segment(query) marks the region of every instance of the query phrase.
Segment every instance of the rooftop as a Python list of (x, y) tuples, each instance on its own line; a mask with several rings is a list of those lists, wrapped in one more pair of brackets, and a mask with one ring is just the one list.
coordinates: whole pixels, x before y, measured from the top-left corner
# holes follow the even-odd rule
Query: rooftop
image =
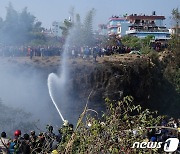
[(123, 21), (128, 19), (124, 18), (126, 17), (118, 16), (113, 16), (109, 18), (109, 21), (116, 20), (123, 20)]
[(155, 20), (159, 19), (164, 20), (165, 18), (165, 16), (149, 15), (151, 16), (147, 15), (144, 15), (146, 14), (142, 15), (133, 14), (126, 17), (128, 18), (126, 19), (131, 20), (138, 20), (136, 19), (143, 20)]

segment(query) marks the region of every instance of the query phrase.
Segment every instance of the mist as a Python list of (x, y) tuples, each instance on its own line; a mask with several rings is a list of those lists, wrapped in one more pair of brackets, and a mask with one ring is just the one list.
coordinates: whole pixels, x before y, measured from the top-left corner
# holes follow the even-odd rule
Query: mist
[[(13, 50), (19, 50), (19, 47), (24, 45), (24, 50), (25, 48), (27, 53), (28, 43), (33, 41), (37, 43), (40, 39), (42, 41), (44, 37), (39, 37), (41, 33), (41, 23), (36, 23), (34, 17), (25, 8), (23, 13), (17, 13), (14, 9), (12, 5), (10, 4), (7, 11), (7, 17), (5, 21), (2, 21), (2, 27), (0, 27), (0, 40), (3, 45), (0, 52), (1, 57), (0, 58), (0, 97), (2, 101), (5, 106), (10, 107), (14, 109), (20, 109), (27, 113), (31, 114), (30, 120), (34, 121), (38, 121), (36, 126), (40, 129), (44, 131), (46, 123), (54, 126), (57, 128), (61, 127), (63, 122), (59, 116), (57, 111), (53, 104), (48, 92), (48, 88), (47, 81), (49, 73), (53, 73), (57, 74), (57, 79), (60, 75), (67, 80), (65, 85), (58, 87), (59, 84), (55, 82), (53, 84), (54, 89), (52, 93), (54, 98), (64, 117), (71, 123), (76, 124), (79, 116), (82, 112), (84, 107), (85, 107), (85, 103), (78, 99), (76, 90), (74, 91), (72, 83), (72, 79), (70, 75), (68, 63), (62, 60), (62, 56), (60, 57), (61, 61), (59, 64), (59, 68), (55, 71), (49, 70), (45, 67), (41, 68), (36, 67), (33, 63), (34, 62), (27, 64), (25, 60), (24, 63), (20, 62), (22, 58), (26, 59), (29, 58), (26, 54), (22, 54), (24, 51), (20, 55), (16, 54)], [(71, 29), (65, 43), (64, 48), (63, 46), (65, 52), (71, 52), (72, 47), (78, 46), (78, 48), (86, 46), (91, 46), (94, 44), (93, 31), (92, 26), (94, 14), (94, 10), (92, 8), (87, 14), (82, 25), (83, 28), (79, 29), (79, 27), (81, 24), (79, 20), (73, 23), (74, 28)], [(13, 25), (14, 14), (11, 12), (16, 12), (18, 17), (19, 16), (23, 17), (21, 23), (25, 24), (19, 24), (19, 22), (15, 23), (20, 26), (16, 29), (11, 29), (10, 33), (4, 33), (6, 28), (11, 25)], [(22, 29), (25, 29), (21, 33), (20, 37), (16, 38), (17, 32)], [(31, 35), (26, 35), (26, 33), (31, 34), (34, 32), (33, 38)], [(10, 112), (7, 115), (13, 117)], [(37, 47), (37, 44), (30, 47)], [(27, 15), (28, 19), (24, 17)], [(66, 75), (64, 76), (63, 71)], [(29, 24), (31, 26), (29, 29)], [(46, 46), (48, 44), (43, 44)], [(67, 62), (68, 57), (66, 57)], [(26, 120), (29, 122), (29, 119)]]
[(35, 68), (30, 66), (22, 66), (15, 64), (6, 63), (2, 63), (2, 61), (0, 61), (0, 98), (1, 98), (4, 105), (17, 109), (21, 109), (24, 111), (32, 114), (32, 120), (36, 120), (34, 121), (40, 120), (40, 124), (44, 125), (47, 124), (52, 124), (54, 121), (57, 125), (60, 121), (58, 115), (51, 103), (50, 97), (49, 96), (46, 82), (47, 76), (43, 73)]

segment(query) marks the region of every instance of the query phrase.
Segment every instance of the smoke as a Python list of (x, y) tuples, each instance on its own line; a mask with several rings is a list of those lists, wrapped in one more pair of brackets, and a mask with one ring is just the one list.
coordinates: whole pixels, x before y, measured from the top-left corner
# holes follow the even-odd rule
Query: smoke
[[(4, 105), (17, 109), (21, 109), (26, 112), (32, 114), (31, 119), (36, 121), (40, 120), (39, 126), (42, 130), (45, 124), (55, 125), (59, 128), (62, 122), (53, 104), (48, 92), (47, 82), (48, 74), (51, 73), (49, 70), (47, 72), (46, 68), (40, 69), (30, 64), (26, 65), (17, 63), (22, 63), (21, 58), (5, 57), (7, 58), (0, 57), (0, 97), (2, 100)], [(79, 26), (75, 25), (69, 32), (68, 38), (64, 47), (64, 57), (61, 61), (59, 72), (58, 76), (61, 76), (63, 80), (63, 86), (58, 86), (55, 82), (53, 85), (53, 94), (55, 102), (56, 102), (61, 110), (63, 116), (71, 123), (75, 124), (84, 107), (82, 102), (78, 102), (80, 101), (74, 97), (77, 93), (73, 88), (71, 72), (69, 71), (71, 66), (67, 63), (68, 56), (71, 52), (72, 47), (77, 45), (82, 44), (88, 45), (87, 42), (92, 42), (92, 37), (90, 40), (86, 39), (86, 35), (79, 35)], [(92, 19), (87, 20), (86, 24), (92, 23)], [(12, 117), (15, 116), (11, 113), (5, 113)], [(16, 64), (14, 59), (18, 59)], [(26, 57), (22, 57), (22, 59), (26, 59)], [(92, 30), (90, 25), (90, 32)], [(89, 26), (83, 26), (87, 28)], [(92, 16), (91, 14), (88, 16)], [(54, 73), (56, 73), (57, 69)], [(86, 42), (83, 41), (86, 40)]]
[[(9, 107), (11, 107), (15, 109), (21, 109), (26, 112), (32, 114), (32, 115), (31, 119), (35, 121), (40, 120), (39, 126), (38, 127), (42, 126), (46, 124), (53, 124), (53, 121), (55, 124), (59, 124), (59, 122), (58, 115), (55, 110), (52, 106), (51, 101), (49, 96), (46, 82), (47, 74), (47, 73), (32, 66), (26, 66), (14, 64), (6, 60), (9, 58), (5, 58), (7, 59), (3, 61), (1, 57), (0, 64), (0, 97), (2, 100), (3, 104)], [(12, 117), (15, 115), (11, 115), (11, 113), (7, 113)]]

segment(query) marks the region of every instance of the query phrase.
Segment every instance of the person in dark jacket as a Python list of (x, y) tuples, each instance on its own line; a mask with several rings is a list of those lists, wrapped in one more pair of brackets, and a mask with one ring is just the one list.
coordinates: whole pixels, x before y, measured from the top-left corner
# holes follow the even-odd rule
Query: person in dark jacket
[(24, 134), (24, 139), (21, 144), (20, 149), (21, 153), (24, 154), (30, 154), (31, 153), (30, 146), (29, 135), (28, 134)]

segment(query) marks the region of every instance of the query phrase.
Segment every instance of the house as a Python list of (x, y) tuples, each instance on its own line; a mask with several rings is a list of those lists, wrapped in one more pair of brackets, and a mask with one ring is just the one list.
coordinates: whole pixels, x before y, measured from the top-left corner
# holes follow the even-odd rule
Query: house
[(128, 21), (125, 17), (113, 16), (111, 18), (110, 17), (107, 25), (108, 31), (108, 35), (112, 36), (113, 35), (117, 35), (121, 37), (126, 34), (127, 29), (128, 31), (129, 23)]
[(54, 21), (52, 24), (52, 32), (54, 36), (61, 37), (62, 35), (62, 30), (63, 29), (59, 28), (64, 26), (64, 24), (65, 23), (61, 22)]
[(166, 40), (170, 39), (170, 35), (169, 31), (164, 24), (165, 16), (158, 16), (154, 13), (156, 12), (154, 10), (152, 15), (148, 15), (142, 14), (140, 15), (134, 14), (127, 16), (127, 19), (131, 25), (130, 25), (128, 30), (126, 32), (127, 35), (131, 35), (136, 36), (140, 38), (144, 38), (149, 35), (153, 35), (154, 36), (154, 40)]

